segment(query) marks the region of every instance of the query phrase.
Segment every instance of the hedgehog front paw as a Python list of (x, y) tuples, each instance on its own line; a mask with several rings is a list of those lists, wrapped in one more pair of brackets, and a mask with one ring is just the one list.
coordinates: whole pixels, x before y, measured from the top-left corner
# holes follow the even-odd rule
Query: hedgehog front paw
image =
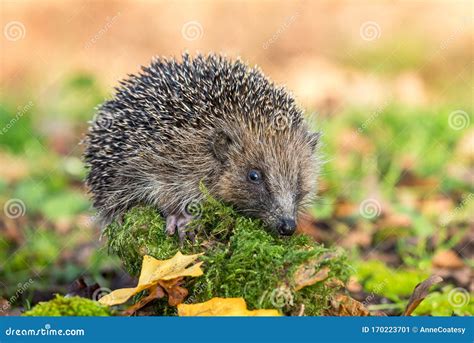
[(165, 230), (167, 234), (171, 236), (175, 234), (176, 230), (177, 230), (180, 242), (183, 242), (187, 236), (193, 242), (195, 237), (194, 233), (187, 227), (190, 222), (193, 218), (193, 216), (189, 214), (185, 213), (179, 213), (177, 214), (171, 214), (167, 216), (166, 221), (166, 228)]

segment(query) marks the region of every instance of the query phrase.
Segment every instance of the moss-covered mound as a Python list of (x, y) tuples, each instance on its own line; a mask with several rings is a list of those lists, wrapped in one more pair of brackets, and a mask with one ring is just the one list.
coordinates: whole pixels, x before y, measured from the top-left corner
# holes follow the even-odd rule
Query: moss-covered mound
[(27, 316), (111, 316), (109, 308), (100, 304), (96, 301), (76, 296), (70, 297), (64, 297), (60, 295), (56, 295), (55, 299), (45, 302), (41, 302), (34, 306), (31, 310), (27, 311), (22, 315)]
[[(121, 224), (115, 223), (106, 228), (105, 234), (108, 239), (109, 251), (120, 257), (129, 273), (136, 276), (140, 271), (142, 256), (147, 254), (159, 259), (169, 259), (179, 250), (186, 254), (205, 252), (201, 258), (204, 262), (204, 276), (188, 280), (186, 286), (190, 293), (185, 303), (196, 303), (206, 301), (214, 297), (244, 297), (250, 309), (277, 308), (286, 314), (300, 313), (303, 305), (305, 315), (319, 315), (326, 308), (329, 298), (334, 291), (335, 279), (346, 281), (350, 270), (345, 257), (314, 242), (308, 236), (298, 235), (287, 238), (281, 238), (267, 232), (260, 221), (243, 217), (213, 199), (208, 199), (205, 204), (194, 208), (199, 217), (190, 224), (196, 235), (194, 243), (187, 241), (181, 245), (177, 237), (168, 237), (164, 231), (165, 220), (152, 208), (138, 207), (131, 210), (123, 219)], [(310, 268), (317, 271), (325, 267), (329, 268), (329, 277), (324, 281), (296, 290), (294, 278), (295, 271), (302, 265), (312, 260)], [(176, 313), (174, 308), (167, 307), (165, 299), (157, 310), (158, 314), (171, 315)]]

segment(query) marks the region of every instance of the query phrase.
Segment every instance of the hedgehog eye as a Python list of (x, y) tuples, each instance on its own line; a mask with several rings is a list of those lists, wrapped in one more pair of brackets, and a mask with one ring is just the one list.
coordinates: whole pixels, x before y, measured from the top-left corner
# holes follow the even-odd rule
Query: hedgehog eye
[(260, 171), (253, 169), (248, 172), (247, 177), (248, 181), (253, 183), (257, 184), (261, 183), (262, 180), (262, 176)]

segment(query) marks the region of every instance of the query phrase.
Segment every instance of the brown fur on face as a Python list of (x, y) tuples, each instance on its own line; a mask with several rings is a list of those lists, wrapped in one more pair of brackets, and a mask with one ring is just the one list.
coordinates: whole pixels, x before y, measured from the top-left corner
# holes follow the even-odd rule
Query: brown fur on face
[[(224, 140), (221, 136), (216, 144), (220, 146), (220, 160), (222, 164), (214, 190), (216, 196), (225, 202), (233, 205), (239, 212), (262, 219), (271, 229), (276, 229), (283, 219), (291, 219), (296, 221), (298, 212), (310, 201), (315, 192), (316, 182), (316, 158), (314, 152), (319, 134), (309, 133), (304, 123), (291, 127), (274, 129), (271, 123), (264, 123), (258, 128), (251, 128), (247, 125), (241, 123), (235, 127), (242, 127)], [(262, 181), (256, 184), (248, 180), (248, 173), (254, 169), (261, 173)]]

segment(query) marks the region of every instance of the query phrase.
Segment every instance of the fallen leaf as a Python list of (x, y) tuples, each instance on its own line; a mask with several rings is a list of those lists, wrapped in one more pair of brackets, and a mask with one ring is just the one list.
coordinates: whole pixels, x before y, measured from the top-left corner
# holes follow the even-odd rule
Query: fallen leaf
[(298, 267), (293, 276), (295, 290), (297, 291), (303, 288), (324, 280), (328, 278), (330, 270), (330, 268), (326, 267), (320, 268), (320, 263), (324, 260), (331, 259), (335, 255), (330, 253), (329, 253), (310, 260)]
[(194, 304), (178, 304), (178, 315), (181, 316), (281, 316), (280, 311), (273, 309), (248, 310), (245, 300), (242, 298), (213, 298), (210, 300), (202, 303)]
[(372, 235), (367, 232), (360, 230), (356, 230), (358, 231), (352, 231), (347, 234), (342, 240), (340, 243), (341, 246), (346, 247), (361, 247), (365, 248), (369, 247), (372, 242)]
[(335, 206), (334, 215), (336, 218), (342, 218), (349, 217), (356, 213), (358, 209), (357, 205), (344, 199), (338, 199), (336, 202)]
[(0, 299), (0, 316), (4, 316), (8, 315), (8, 312), (11, 308), (11, 303), (7, 299), (1, 298)]
[(201, 268), (202, 262), (197, 263), (189, 267), (187, 267), (197, 259), (202, 254), (190, 255), (183, 255), (178, 251), (175, 256), (167, 260), (158, 260), (148, 255), (143, 256), (142, 267), (137, 287), (119, 289), (112, 292), (99, 299), (100, 303), (110, 306), (124, 303), (132, 296), (146, 289), (149, 289), (157, 284), (161, 280), (170, 280), (186, 276), (190, 276), (195, 277), (204, 274)]
[(188, 294), (188, 290), (178, 284), (182, 281), (182, 278), (178, 278), (171, 280), (161, 280), (158, 282), (161, 287), (166, 290), (166, 292), (168, 295), (168, 304), (171, 306), (176, 306), (184, 301), (185, 298)]
[(409, 299), (408, 303), (404, 312), (402, 316), (410, 316), (411, 314), (424, 299), (429, 293), (429, 290), (432, 285), (439, 283), (444, 280), (440, 276), (434, 275), (420, 283), (416, 285), (414, 290), (412, 294)]
[(412, 226), (412, 219), (407, 215), (399, 213), (389, 213), (386, 217), (381, 219), (379, 223), (380, 228), (381, 227), (393, 227), (408, 228)]
[(342, 280), (332, 277), (334, 278), (329, 279), (325, 284), (330, 288), (337, 289), (341, 289), (345, 288), (345, 284)]
[(157, 285), (151, 287), (148, 291), (149, 291), (149, 294), (145, 297), (141, 298), (139, 301), (122, 312), (122, 314), (126, 316), (130, 316), (142, 308), (150, 302), (154, 300), (159, 299), (165, 296), (165, 293), (162, 287), (161, 287)]
[(321, 281), (327, 279), (329, 275), (330, 269), (329, 267), (325, 267), (317, 271), (316, 272), (315, 267), (307, 266), (306, 265), (299, 268), (295, 273), (294, 279), (295, 281), (295, 290), (297, 291), (307, 286), (309, 286)]
[(331, 316), (370, 316), (370, 312), (363, 304), (349, 296), (341, 293), (339, 293), (332, 298), (330, 303), (331, 307), (327, 310), (325, 314)]
[(461, 258), (453, 251), (451, 250), (442, 250), (437, 252), (433, 258), (432, 263), (434, 267), (443, 268), (454, 269), (458, 269), (464, 267), (465, 265)]
[(362, 291), (363, 289), (362, 285), (360, 284), (358, 280), (355, 276), (351, 276), (348, 281), (346, 287), (349, 292), (353, 293), (357, 293)]
[[(405, 168), (402, 172), (401, 177), (397, 184), (397, 187), (409, 187), (426, 188), (435, 189), (439, 184), (439, 180), (434, 177), (428, 177), (422, 178), (417, 175), (412, 171)], [(413, 166), (407, 166), (410, 168)]]
[(454, 208), (453, 199), (442, 196), (436, 196), (436, 197), (425, 199), (418, 200), (421, 213), (426, 216), (430, 216), (439, 217), (440, 214), (445, 213), (450, 213)]

